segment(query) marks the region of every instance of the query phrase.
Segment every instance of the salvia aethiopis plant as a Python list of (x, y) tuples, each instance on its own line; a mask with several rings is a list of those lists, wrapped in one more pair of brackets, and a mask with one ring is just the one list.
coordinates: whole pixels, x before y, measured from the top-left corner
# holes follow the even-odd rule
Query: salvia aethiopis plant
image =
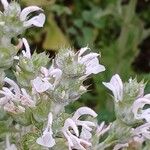
[[(16, 38), (24, 32), (27, 28), (34, 27), (43, 27), (45, 20), (45, 16), (42, 9), (36, 6), (31, 6), (27, 7), (22, 10), (19, 4), (15, 1), (7, 2), (7, 0), (0, 0), (4, 8), (4, 11), (0, 13), (0, 97), (0, 150), (84, 150), (120, 150), (118, 149), (126, 150), (130, 149), (141, 150), (149, 150), (150, 144), (150, 94), (144, 94), (145, 83), (143, 81), (139, 82), (135, 79), (130, 78), (128, 82), (123, 83), (123, 82), (118, 74), (114, 75), (110, 81), (111, 82), (102, 82), (113, 93), (114, 105), (116, 120), (108, 124), (104, 122), (97, 123), (97, 113), (89, 107), (81, 107), (71, 114), (65, 113), (65, 106), (79, 99), (82, 94), (86, 92), (88, 87), (83, 84), (84, 81), (93, 74), (97, 74), (101, 72), (105, 71), (105, 67), (99, 63), (99, 54), (92, 52), (89, 47), (85, 47), (76, 52), (70, 48), (64, 48), (60, 49), (55, 58), (51, 59), (44, 53), (39, 54), (35, 52), (32, 55), (28, 42), (25, 38), (19, 39), (19, 37), (17, 46), (11, 43), (12, 38)], [(12, 72), (11, 79), (8, 73), (10, 69)], [(24, 49), (18, 53), (24, 44)]]

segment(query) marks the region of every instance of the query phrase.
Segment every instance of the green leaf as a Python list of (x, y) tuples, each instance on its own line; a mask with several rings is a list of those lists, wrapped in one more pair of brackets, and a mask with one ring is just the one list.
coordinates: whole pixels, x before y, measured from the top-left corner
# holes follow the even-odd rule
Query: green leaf
[(33, 114), (33, 118), (38, 122), (40, 123), (46, 121), (48, 116), (49, 111), (50, 113), (50, 108), (51, 104), (50, 100), (43, 100), (45, 99), (41, 100), (41, 102), (37, 105), (35, 109), (32, 110)]
[(31, 109), (27, 108), (26, 109), (25, 113), (17, 114), (11, 114), (11, 115), (16, 122), (24, 126), (27, 126), (31, 124), (31, 121), (32, 113)]
[(42, 147), (36, 143), (36, 139), (39, 137), (38, 134), (34, 133), (29, 133), (25, 135), (24, 135), (21, 140), (21, 146), (23, 150), (42, 150)]

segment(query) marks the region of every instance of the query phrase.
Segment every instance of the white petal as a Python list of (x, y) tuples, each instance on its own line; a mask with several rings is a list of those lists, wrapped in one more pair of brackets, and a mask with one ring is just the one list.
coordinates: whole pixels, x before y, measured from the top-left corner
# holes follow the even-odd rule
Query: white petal
[(52, 83), (51, 85), (47, 80), (42, 80), (42, 78), (38, 77), (36, 78), (33, 80), (32, 79), (32, 84), (36, 91), (40, 93), (47, 91), (49, 89), (53, 89)]
[(98, 64), (97, 66), (92, 66), (94, 67), (91, 66), (86, 68), (86, 73), (85, 74), (89, 75), (93, 73), (93, 74), (97, 74), (101, 72), (105, 71), (105, 67), (102, 65)]
[(142, 133), (142, 136), (148, 139), (150, 139), (150, 123), (146, 123), (140, 126), (135, 129), (134, 130), (134, 135), (141, 135)]
[(119, 75), (117, 74), (113, 76), (110, 82), (111, 83), (113, 84), (116, 89), (118, 99), (121, 100), (122, 100), (123, 94), (123, 84), (121, 79)]
[(90, 115), (94, 117), (97, 117), (97, 114), (94, 112), (96, 111), (94, 111), (90, 108), (86, 107), (82, 107), (78, 109), (74, 114), (72, 118), (72, 119), (77, 120), (80, 116), (85, 115)]
[(14, 95), (11, 90), (5, 87), (3, 87), (1, 91), (0, 89), (0, 94), (2, 94), (8, 98), (12, 98), (13, 100), (14, 96)]
[(61, 76), (62, 75), (62, 71), (61, 70), (57, 68), (58, 69), (54, 69), (49, 72), (49, 75), (52, 76), (58, 80)]
[(25, 21), (26, 20), (28, 15), (32, 12), (42, 10), (42, 9), (36, 6), (30, 6), (25, 8), (24, 8), (21, 13), (20, 15), (20, 19), (21, 21)]
[(41, 136), (43, 137), (39, 137), (36, 141), (38, 144), (46, 147), (53, 147), (55, 145), (55, 141), (54, 138), (53, 138), (51, 133), (48, 132), (43, 135)]
[(20, 95), (21, 92), (19, 86), (12, 80), (6, 77), (4, 80), (6, 82), (12, 86), (14, 88), (15, 94)]
[(9, 5), (9, 4), (7, 0), (1, 0), (2, 5), (3, 5), (5, 11), (8, 7)]
[(83, 145), (87, 147), (91, 146), (93, 145), (89, 142), (83, 139), (80, 139), (72, 134), (70, 134), (71, 139), (73, 143), (73, 147), (72, 148), (79, 150), (86, 150), (83, 146)]
[(41, 73), (44, 74), (45, 77), (48, 77), (49, 73), (49, 70), (47, 68), (43, 67), (41, 67)]
[(143, 120), (143, 118), (147, 121), (145, 122), (150, 122), (150, 108), (143, 110), (141, 110), (141, 114), (140, 116)]
[(104, 124), (106, 123), (104, 122), (101, 123), (101, 124), (97, 126), (96, 134), (99, 136), (101, 136), (105, 134), (107, 132), (108, 132), (111, 126), (111, 122), (108, 126)]
[(88, 46), (87, 47), (81, 48), (79, 51), (78, 55), (79, 57), (85, 52), (90, 49)]
[(54, 85), (55, 86), (58, 84), (60, 80), (62, 75), (62, 71), (59, 69), (54, 69), (50, 71), (49, 74), (51, 76), (55, 78)]
[(138, 111), (140, 110), (138, 109), (143, 109), (143, 107), (147, 104), (149, 104), (150, 106), (150, 100), (143, 97), (144, 98), (140, 98), (138, 99), (133, 103), (132, 110), (133, 113), (135, 118), (138, 119), (142, 119), (141, 115)]
[(86, 55), (81, 58), (80, 63), (85, 64), (91, 61), (93, 61), (91, 60), (95, 58), (100, 55), (96, 53), (90, 53)]
[(128, 147), (130, 145), (127, 143), (123, 144), (118, 144), (112, 149), (115, 150), (120, 150), (121, 148)]
[(88, 141), (92, 138), (92, 135), (90, 131), (84, 128), (83, 127), (80, 135), (80, 138)]
[(104, 86), (108, 88), (110, 90), (111, 90), (114, 96), (116, 102), (118, 102), (119, 101), (117, 97), (117, 95), (116, 88), (110, 83), (102, 82)]
[(69, 127), (71, 127), (77, 136), (79, 136), (79, 132), (77, 127), (75, 123), (72, 119), (68, 118), (68, 120), (67, 118), (64, 124), (63, 130), (65, 131), (69, 130)]
[(143, 97), (150, 100), (150, 94), (147, 94)]
[(123, 85), (122, 81), (119, 76), (120, 75), (115, 74), (117, 75), (115, 75), (111, 78), (110, 82), (106, 83), (107, 82), (103, 82), (104, 85), (110, 90), (111, 90), (114, 96), (116, 102), (121, 101), (123, 98)]
[(24, 27), (31, 27), (33, 25), (37, 27), (43, 27), (43, 26), (45, 22), (45, 15), (42, 13), (41, 12), (38, 16), (32, 17), (32, 18), (28, 20), (23, 23)]
[(95, 127), (96, 126), (95, 123), (94, 123), (90, 121), (85, 121), (75, 120), (75, 123), (79, 126), (81, 126), (86, 129), (90, 131), (92, 131), (92, 128), (90, 127)]
[(26, 50), (26, 52), (24, 51), (22, 51), (24, 57), (31, 59), (29, 58), (31, 58), (31, 54), (29, 45), (26, 39), (24, 37), (22, 40)]

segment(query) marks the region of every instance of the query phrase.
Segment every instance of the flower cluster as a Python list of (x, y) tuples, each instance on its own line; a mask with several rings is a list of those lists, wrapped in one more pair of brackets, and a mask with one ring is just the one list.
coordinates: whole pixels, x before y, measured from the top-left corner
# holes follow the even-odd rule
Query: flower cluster
[(25, 107), (35, 107), (35, 102), (23, 87), (21, 90), (18, 85), (12, 80), (6, 77), (6, 78), (3, 80), (11, 86), (9, 88), (5, 87), (2, 88), (2, 90), (0, 90), (0, 94), (3, 95), (0, 99), (0, 106), (4, 108), (4, 110), (12, 113), (20, 113), (25, 112)]
[[(82, 121), (78, 119), (83, 115), (90, 115), (94, 117), (98, 116), (97, 115), (94, 111), (89, 108), (85, 107), (80, 107), (75, 113), (72, 118), (69, 118), (65, 121), (64, 126), (62, 130), (63, 133), (68, 142), (69, 148), (69, 150), (74, 149), (80, 149), (85, 150), (89, 147), (93, 145), (90, 142), (91, 137), (92, 139), (92, 133), (91, 135), (92, 128), (90, 127), (94, 127), (96, 126), (93, 122), (89, 121)], [(80, 126), (82, 127), (81, 132), (79, 135), (79, 131), (78, 127)], [(71, 127), (71, 131), (70, 129)]]
[[(149, 107), (145, 107), (143, 106), (150, 105), (150, 94), (148, 94), (144, 95), (144, 90), (145, 84), (142, 82), (138, 83), (136, 79), (132, 79), (130, 78), (128, 83), (123, 83), (119, 75), (115, 74), (111, 79), (109, 83), (104, 82), (103, 84), (109, 89), (113, 92), (113, 94), (115, 102), (115, 109), (117, 120), (113, 123), (111, 129), (110, 127), (110, 131), (112, 130), (117, 130), (114, 132), (118, 132), (113, 134), (117, 134), (118, 138), (119, 129), (121, 132), (122, 130), (122, 136), (124, 133), (124, 137), (128, 134), (127, 139), (122, 140), (118, 139), (118, 143), (115, 147), (114, 149), (117, 150), (121, 148), (122, 147), (128, 147), (131, 141), (141, 142), (142, 143), (150, 139), (150, 134), (149, 130), (150, 130), (149, 114), (150, 110)], [(120, 128), (124, 128), (124, 132), (123, 130), (118, 128), (120, 125)]]
[[(145, 83), (142, 81), (138, 83), (136, 79), (129, 78), (129, 82), (123, 82), (118, 74), (114, 75), (109, 82), (102, 82), (108, 89), (112, 91), (114, 100), (114, 106), (116, 118), (113, 122), (107, 125), (105, 122), (97, 123), (97, 113), (89, 107), (81, 107), (72, 114), (66, 113), (65, 106), (79, 99), (82, 94), (86, 92), (88, 87), (84, 85), (84, 81), (93, 74), (97, 74), (101, 72), (105, 71), (105, 67), (99, 63), (99, 54), (91, 51), (89, 47), (85, 47), (75, 52), (73, 49), (69, 48), (59, 50), (55, 58), (51, 59), (44, 53), (37, 54), (34, 50), (32, 55), (28, 41), (24, 38), (18, 39), (19, 43), (15, 45), (11, 43), (12, 38), (16, 38), (28, 28), (35, 26), (36, 27), (43, 27), (45, 20), (45, 16), (42, 9), (36, 6), (31, 6), (27, 7), (22, 10), (19, 4), (15, 1), (8, 2), (7, 0), (1, 0), (4, 10), (0, 15), (0, 79), (0, 147), (5, 150), (34, 149), (40, 150), (51, 148), (55, 150), (61, 149), (68, 150), (101, 150), (110, 149), (117, 150), (127, 148), (132, 149), (132, 145), (136, 145), (137, 149), (145, 147), (145, 150), (149, 150), (150, 130), (150, 94), (144, 94)], [(25, 50), (24, 48), (21, 53), (20, 50), (24, 44)]]

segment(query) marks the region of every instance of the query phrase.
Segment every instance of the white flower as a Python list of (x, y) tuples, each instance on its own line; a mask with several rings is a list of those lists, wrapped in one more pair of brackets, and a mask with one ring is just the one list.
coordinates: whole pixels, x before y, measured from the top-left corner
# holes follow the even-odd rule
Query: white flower
[(0, 98), (0, 105), (4, 107), (4, 109), (10, 112), (23, 112), (25, 111), (24, 107), (21, 106), (21, 105), (29, 107), (35, 107), (35, 103), (32, 99), (30, 95), (27, 94), (26, 90), (22, 88), (21, 90), (18, 85), (12, 80), (6, 77), (4, 80), (4, 81), (10, 85), (10, 88), (4, 87), (3, 87), (1, 91), (0, 89), (0, 94), (4, 95), (4, 96)]
[(150, 123), (146, 123), (134, 129), (133, 134), (135, 136), (139, 136), (144, 138), (145, 139), (150, 139)]
[(81, 126), (87, 130), (90, 131), (92, 130), (91, 126), (95, 126), (95, 123), (94, 123), (90, 121), (82, 121), (78, 119), (83, 115), (90, 115), (95, 118), (96, 116), (97, 118), (97, 114), (91, 109), (87, 107), (82, 107), (78, 109), (74, 114), (72, 118), (73, 121), (75, 122), (77, 126)]
[(6, 135), (6, 146), (5, 150), (17, 150), (17, 148), (15, 144), (10, 144), (9, 137), (10, 136)]
[[(74, 121), (70, 118), (69, 118), (65, 121), (64, 126), (62, 129), (62, 131), (64, 135), (68, 142), (69, 150), (75, 149), (80, 150), (86, 150), (84, 146), (89, 146), (87, 147), (91, 146), (91, 143), (90, 143), (85, 140), (79, 138), (79, 133), (78, 128)], [(72, 131), (70, 130), (71, 128), (72, 130)]]
[(51, 126), (52, 126), (52, 119), (53, 121), (52, 117), (52, 113), (49, 113), (48, 118), (48, 122), (46, 127), (41, 137), (39, 137), (36, 141), (38, 144), (46, 147), (50, 147), (49, 148), (54, 146), (55, 145), (55, 141), (53, 137), (52, 136), (53, 134)]
[[(68, 118), (65, 122), (64, 127), (63, 126), (62, 131), (68, 142), (69, 148), (69, 150), (74, 149), (81, 150), (85, 150), (90, 146), (92, 146), (93, 145), (89, 142), (92, 136), (91, 132), (92, 130), (91, 126), (92, 127), (95, 127), (95, 123), (94, 123), (90, 121), (82, 121), (78, 119), (83, 115), (90, 115), (94, 117), (98, 116), (97, 115), (93, 110), (87, 107), (81, 107), (75, 112), (72, 118)], [(81, 133), (79, 134), (78, 126), (82, 127)], [(70, 127), (72, 130), (74, 131), (70, 131)]]
[(103, 82), (104, 85), (110, 90), (111, 90), (114, 96), (115, 101), (117, 102), (122, 101), (123, 97), (123, 84), (121, 79), (117, 73), (116, 75), (115, 75), (111, 78), (110, 82), (106, 83), (107, 82)]
[(53, 85), (50, 83), (49, 82), (47, 79), (39, 77), (37, 77), (33, 80), (32, 81), (33, 88), (37, 91), (35, 92), (42, 93), (48, 90), (49, 89), (53, 90)]
[(150, 94), (148, 94), (144, 96), (139, 98), (138, 99), (134, 101), (132, 108), (132, 111), (134, 115), (135, 119), (144, 119), (148, 122), (150, 122), (150, 108), (144, 109), (145, 104), (146, 105), (150, 105)]
[[(16, 10), (19, 12), (17, 13), (19, 16), (19, 18), (22, 23), (23, 21), (23, 26), (26, 27), (36, 26), (39, 27), (43, 27), (43, 25), (45, 21), (45, 15), (43, 13), (39, 13), (41, 14), (35, 16), (31, 18), (29, 18), (29, 14), (30, 16), (32, 12), (43, 11), (42, 9), (36, 6), (30, 6), (25, 8), (21, 11), (20, 9)], [(2, 5), (3, 3), (4, 10), (5, 12), (9, 11), (9, 8), (11, 11), (11, 6), (8, 2), (7, 0), (1, 0)]]
[(56, 69), (52, 67), (49, 70), (44, 67), (41, 67), (41, 74), (42, 72), (41, 76), (36, 77), (35, 79), (31, 81), (33, 88), (37, 91), (35, 92), (42, 93), (48, 90), (54, 90), (54, 89), (57, 85), (59, 82), (61, 78), (62, 72), (61, 70), (56, 68)]
[(97, 57), (100, 55), (96, 53), (90, 53), (83, 56), (82, 56), (88, 49), (89, 51), (89, 47), (85, 47), (83, 48), (82, 48), (78, 51), (76, 55), (78, 56), (78, 63), (83, 64), (86, 66), (86, 70), (85, 75), (88, 76), (91, 74), (96, 74), (100, 72), (105, 71), (105, 67), (104, 66), (99, 64), (99, 61)]

